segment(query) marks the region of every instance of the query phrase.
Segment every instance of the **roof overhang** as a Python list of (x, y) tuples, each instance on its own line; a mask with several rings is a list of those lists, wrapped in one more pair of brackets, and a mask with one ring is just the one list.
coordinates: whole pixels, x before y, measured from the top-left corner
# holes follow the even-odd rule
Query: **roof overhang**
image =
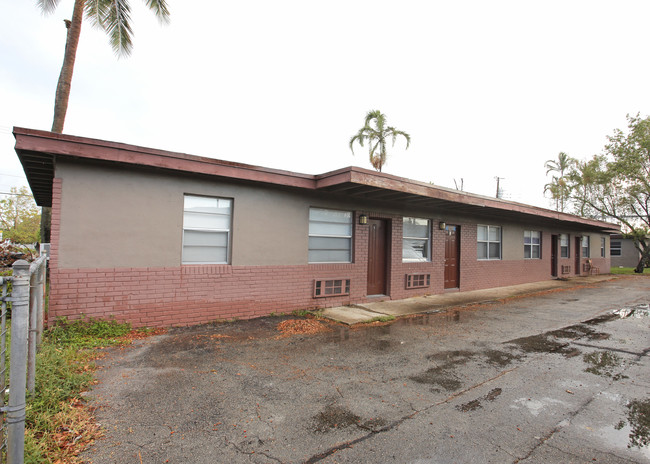
[(15, 127), (13, 132), (16, 139), (15, 149), (21, 162), (37, 204), (41, 206), (52, 206), (52, 185), (57, 159), (89, 160), (199, 175), (290, 187), (340, 195), (358, 199), (431, 209), (443, 214), (470, 215), (486, 219), (498, 217), (515, 221), (534, 220), (550, 226), (561, 226), (611, 232), (621, 231), (618, 225), (509, 201), (472, 194), (356, 167), (349, 167), (319, 175), (310, 175), (148, 148), (125, 144)]

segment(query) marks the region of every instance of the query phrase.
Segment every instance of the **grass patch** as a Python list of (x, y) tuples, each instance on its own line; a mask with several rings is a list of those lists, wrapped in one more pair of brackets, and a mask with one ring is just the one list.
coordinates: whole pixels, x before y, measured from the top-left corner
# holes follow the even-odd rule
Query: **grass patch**
[(378, 316), (363, 322), (361, 323), (367, 323), (367, 324), (375, 322), (388, 322), (392, 321), (396, 319), (396, 317), (392, 315), (386, 315), (382, 316)]
[[(612, 267), (610, 268), (610, 272), (611, 274), (622, 275), (641, 275), (634, 272), (634, 268), (632, 267), (625, 267), (621, 268), (617, 267)], [(645, 268), (643, 274), (644, 275), (650, 275), (650, 268)]]
[(299, 317), (311, 318), (320, 319), (323, 317), (323, 311), (324, 310), (321, 309), (317, 310), (295, 310), (290, 313), (294, 316)]
[(141, 330), (132, 331), (130, 325), (113, 321), (83, 319), (72, 321), (60, 318), (54, 326), (44, 332), (43, 342), (37, 355), (35, 394), (27, 398), (25, 445), (25, 463), (38, 463), (49, 462), (72, 463), (79, 462), (78, 454), (102, 434), (94, 420), (91, 412), (79, 394), (92, 386), (94, 380), (95, 361), (103, 356), (100, 348), (109, 346), (130, 344), (133, 339), (160, 332)]

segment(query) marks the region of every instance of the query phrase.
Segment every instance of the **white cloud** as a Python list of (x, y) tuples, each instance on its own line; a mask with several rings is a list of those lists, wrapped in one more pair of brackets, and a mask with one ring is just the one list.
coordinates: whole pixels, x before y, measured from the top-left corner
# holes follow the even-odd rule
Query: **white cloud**
[[(562, 151), (581, 158), (599, 151), (614, 128), (625, 126), (625, 113), (650, 113), (650, 97), (647, 91), (646, 26), (650, 5), (642, 1), (617, 2), (423, 1), (368, 1), (313, 3), (300, 1), (168, 2), (172, 15), (170, 26), (160, 26), (139, 0), (133, 0), (134, 51), (131, 57), (117, 60), (102, 32), (85, 23), (77, 59), (65, 132), (309, 173), (318, 173), (353, 164), (369, 168), (366, 155), (360, 148), (353, 157), (347, 145), (369, 109), (380, 109), (396, 127), (412, 134), (412, 147), (405, 152), (401, 140), (391, 153), (385, 172), (452, 187), (454, 178), (464, 178), (466, 190), (493, 196), (496, 188), (495, 176), (504, 177), (503, 186), (512, 199), (543, 206), (544, 162)], [(34, 5), (15, 1), (8, 9), (13, 20), (0, 35), (0, 53), (10, 59), (0, 74), (0, 124), (49, 129), (56, 81), (63, 51), (64, 29), (60, 21), (71, 13), (72, 0), (63, 0), (54, 16), (42, 17)], [(0, 157), (16, 157), (5, 136), (0, 139)]]

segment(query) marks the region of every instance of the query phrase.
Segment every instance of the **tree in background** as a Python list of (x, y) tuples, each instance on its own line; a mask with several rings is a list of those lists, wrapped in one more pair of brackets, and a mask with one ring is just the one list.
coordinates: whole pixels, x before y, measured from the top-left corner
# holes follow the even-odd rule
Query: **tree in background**
[(641, 258), (634, 272), (642, 273), (646, 263), (650, 263), (650, 241), (648, 237), (650, 230), (650, 116), (643, 119), (638, 114), (634, 116), (627, 115), (628, 127), (627, 133), (617, 128), (612, 136), (608, 136), (608, 142), (605, 146), (602, 154), (594, 156), (589, 160), (582, 162), (575, 160), (567, 175), (568, 186), (571, 200), (579, 213), (588, 216), (613, 219), (620, 223), (628, 236), (633, 238), (635, 246), (641, 254)]
[[(108, 34), (111, 46), (118, 56), (128, 56), (132, 49), (132, 30), (130, 22), (130, 8), (128, 0), (75, 0), (73, 9), (72, 20), (64, 20), (67, 30), (67, 36), (63, 63), (56, 91), (52, 132), (62, 133), (67, 110), (72, 78), (81, 29), (82, 21), (84, 14), (96, 26), (103, 30)], [(169, 21), (169, 13), (165, 0), (145, 0), (147, 7), (152, 10), (158, 19), (165, 23)], [(53, 12), (57, 6), (60, 0), (37, 0), (42, 11), (47, 14)]]
[(2, 229), (2, 238), (20, 244), (30, 244), (38, 242), (40, 237), (40, 211), (26, 186), (19, 189), (13, 186), (10, 190), (11, 194), (0, 200), (0, 229)]
[(378, 110), (372, 110), (366, 115), (364, 126), (350, 140), (349, 145), (354, 155), (353, 146), (356, 141), (362, 148), (367, 141), (369, 150), (369, 158), (372, 165), (377, 171), (381, 172), (387, 158), (387, 154), (386, 147), (387, 139), (392, 138), (392, 146), (394, 146), (396, 141), (397, 136), (403, 136), (407, 141), (406, 149), (408, 149), (410, 142), (410, 135), (391, 126), (386, 126), (386, 116)]
[(553, 172), (552, 178), (551, 182), (546, 184), (543, 191), (551, 193), (551, 197), (555, 202), (555, 209), (558, 211), (564, 212), (569, 195), (569, 190), (566, 177), (566, 173), (574, 162), (565, 152), (559, 152), (557, 160), (550, 160), (546, 161), (545, 166), (547, 170), (546, 175)]

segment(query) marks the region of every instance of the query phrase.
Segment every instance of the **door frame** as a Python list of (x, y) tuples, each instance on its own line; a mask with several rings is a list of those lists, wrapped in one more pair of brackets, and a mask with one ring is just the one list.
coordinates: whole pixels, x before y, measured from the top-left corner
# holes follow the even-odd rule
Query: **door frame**
[(559, 235), (555, 234), (551, 234), (551, 277), (558, 277), (558, 249)]
[[(461, 245), (460, 235), (461, 233), (461, 226), (454, 224), (447, 224), (444, 231), (445, 233), (445, 250), (443, 272), (443, 290), (454, 289), (460, 289), (460, 283)], [(447, 229), (451, 226), (455, 227), (454, 236), (455, 234), (456, 254), (455, 252), (456, 264), (456, 286), (452, 287), (447, 287), (446, 275), (447, 273), (447, 263), (448, 259), (447, 254), (447, 236), (451, 235), (449, 229)]]
[[(368, 243), (367, 264), (366, 268), (367, 272), (366, 285), (366, 296), (383, 295), (388, 296), (390, 291), (390, 276), (392, 233), (392, 221), (390, 218), (380, 217), (374, 217), (370, 216), (368, 222)], [(384, 261), (383, 274), (383, 292), (379, 293), (369, 291), (370, 281), (369, 282), (370, 275), (370, 249), (371, 245), (370, 234), (370, 229), (373, 221), (378, 221), (384, 224), (385, 229), (384, 231), (385, 237), (384, 235), (385, 244), (383, 248)]]

